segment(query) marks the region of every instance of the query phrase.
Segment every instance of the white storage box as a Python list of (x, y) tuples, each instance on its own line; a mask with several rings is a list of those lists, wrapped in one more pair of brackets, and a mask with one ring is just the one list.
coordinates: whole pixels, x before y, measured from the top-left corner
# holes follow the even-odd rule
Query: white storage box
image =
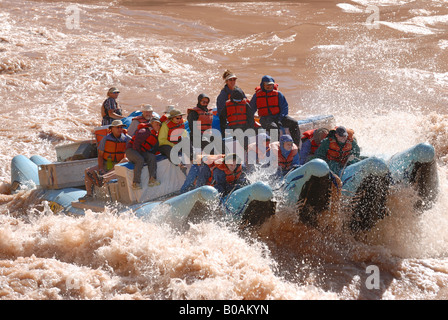
[[(157, 180), (162, 183), (158, 186), (148, 187), (149, 173), (146, 165), (143, 167), (141, 177), (141, 183), (142, 189), (133, 191), (132, 186), (134, 171), (129, 164), (119, 164), (114, 167), (118, 182), (117, 186), (118, 188), (118, 198), (114, 200), (125, 203), (140, 203), (154, 200), (174, 192), (179, 191), (185, 181), (186, 177), (178, 167), (173, 165), (167, 158), (157, 162)], [(187, 167), (191, 167), (189, 164)]]
[(95, 166), (98, 162), (97, 158), (93, 158), (91, 159), (61, 162), (56, 162), (51, 164), (41, 165), (40, 164), (38, 172), (40, 187), (48, 189), (60, 189), (70, 187), (82, 187), (85, 185), (84, 180), (85, 170), (89, 167)]

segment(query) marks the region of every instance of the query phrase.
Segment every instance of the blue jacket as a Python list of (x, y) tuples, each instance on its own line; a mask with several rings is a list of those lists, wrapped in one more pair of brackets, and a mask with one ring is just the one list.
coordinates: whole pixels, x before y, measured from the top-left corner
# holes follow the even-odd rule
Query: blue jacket
[[(280, 113), (274, 116), (278, 121), (282, 121), (284, 117), (288, 115), (289, 109), (288, 103), (287, 103), (286, 99), (283, 94), (279, 91), (278, 94)], [(275, 82), (275, 81), (271, 76), (265, 75), (264, 77), (263, 75), (260, 85), (261, 89), (266, 92), (265, 88), (264, 90), (263, 82)], [(255, 94), (254, 94), (251, 99), (250, 104), (253, 110), (257, 110), (257, 104), (256, 102), (257, 98)]]
[(309, 157), (311, 150), (311, 142), (309, 139), (305, 139), (307, 140), (303, 141), (300, 149), (300, 163), (301, 165), (305, 164), (309, 159), (310, 161)]

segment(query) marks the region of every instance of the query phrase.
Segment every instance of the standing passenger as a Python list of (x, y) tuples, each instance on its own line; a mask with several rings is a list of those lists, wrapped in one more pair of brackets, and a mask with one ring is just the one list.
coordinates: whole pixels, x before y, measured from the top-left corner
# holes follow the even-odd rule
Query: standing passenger
[(124, 118), (123, 114), (122, 116), (122, 111), (118, 104), (117, 99), (120, 92), (117, 88), (113, 87), (108, 90), (107, 94), (108, 98), (104, 101), (102, 107), (101, 106), (102, 121), (102, 125), (107, 125), (111, 124), (113, 120), (120, 120)]

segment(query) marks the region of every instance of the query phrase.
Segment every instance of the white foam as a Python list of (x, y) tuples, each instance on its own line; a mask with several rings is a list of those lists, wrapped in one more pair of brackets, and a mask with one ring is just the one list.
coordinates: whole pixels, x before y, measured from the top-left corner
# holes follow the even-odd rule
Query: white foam
[(351, 13), (363, 13), (364, 11), (363, 9), (357, 6), (351, 5), (353, 4), (344, 3), (340, 3), (336, 5), (344, 11), (344, 12)]

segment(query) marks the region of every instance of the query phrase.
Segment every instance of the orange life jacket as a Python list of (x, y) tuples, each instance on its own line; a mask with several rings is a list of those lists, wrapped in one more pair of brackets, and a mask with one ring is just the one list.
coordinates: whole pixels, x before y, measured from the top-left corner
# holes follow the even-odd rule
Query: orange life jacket
[(183, 121), (178, 124), (173, 123), (175, 122), (169, 121), (166, 122), (169, 129), (167, 138), (171, 143), (176, 144), (179, 142), (179, 137), (181, 137), (183, 133), (183, 129), (185, 129), (185, 125)]
[(329, 148), (327, 152), (327, 159), (334, 161), (342, 163), (340, 164), (345, 164), (347, 160), (350, 155), (352, 149), (352, 145), (353, 137), (349, 136), (346, 142), (342, 148), (341, 147), (338, 143), (335, 137), (329, 137), (330, 143)]
[[(194, 107), (187, 110), (187, 114), (193, 111), (197, 112), (199, 116), (198, 120), (196, 120), (196, 127), (199, 131), (200, 129), (201, 134), (205, 131), (212, 128), (213, 117), (213, 113), (209, 110), (205, 111), (202, 109), (198, 107)], [(191, 129), (193, 126), (193, 124), (189, 124)]]
[(228, 125), (229, 128), (237, 128), (245, 126), (248, 122), (247, 111), (247, 104), (249, 103), (247, 99), (244, 99), (240, 102), (235, 102), (231, 100), (227, 100), (226, 103), (226, 109)]
[(106, 141), (103, 155), (103, 159), (107, 161), (110, 156), (113, 163), (118, 163), (125, 157), (126, 143), (125, 141), (110, 140), (106, 135)]
[(277, 89), (279, 85), (275, 84), (273, 90), (269, 92), (262, 90), (260, 86), (255, 88), (256, 92), (255, 94), (257, 98), (256, 102), (257, 106), (258, 115), (261, 117), (271, 115), (275, 115), (280, 113), (279, 100), (279, 93)]
[(292, 162), (295, 156), (298, 154), (299, 150), (297, 146), (298, 145), (293, 144), (292, 149), (286, 159), (281, 152), (280, 144), (279, 140), (278, 142), (275, 142), (271, 143), (271, 149), (274, 154), (276, 153), (278, 157), (278, 165), (284, 170), (288, 170), (291, 168)]
[(311, 147), (310, 154), (314, 154), (316, 150), (317, 150), (319, 146), (315, 141), (313, 138), (314, 136), (314, 134), (317, 129), (313, 129), (306, 131), (303, 133), (301, 138), (302, 142), (306, 141), (307, 139), (310, 140), (311, 143)]
[(207, 184), (211, 185), (213, 181), (213, 173), (215, 169), (218, 169), (224, 171), (226, 175), (226, 179), (227, 183), (232, 183), (240, 178), (242, 171), (242, 165), (238, 164), (234, 171), (230, 171), (227, 166), (224, 162), (225, 154), (221, 154), (217, 155), (208, 155), (202, 157), (202, 161), (209, 166), (211, 173), (210, 177)]

